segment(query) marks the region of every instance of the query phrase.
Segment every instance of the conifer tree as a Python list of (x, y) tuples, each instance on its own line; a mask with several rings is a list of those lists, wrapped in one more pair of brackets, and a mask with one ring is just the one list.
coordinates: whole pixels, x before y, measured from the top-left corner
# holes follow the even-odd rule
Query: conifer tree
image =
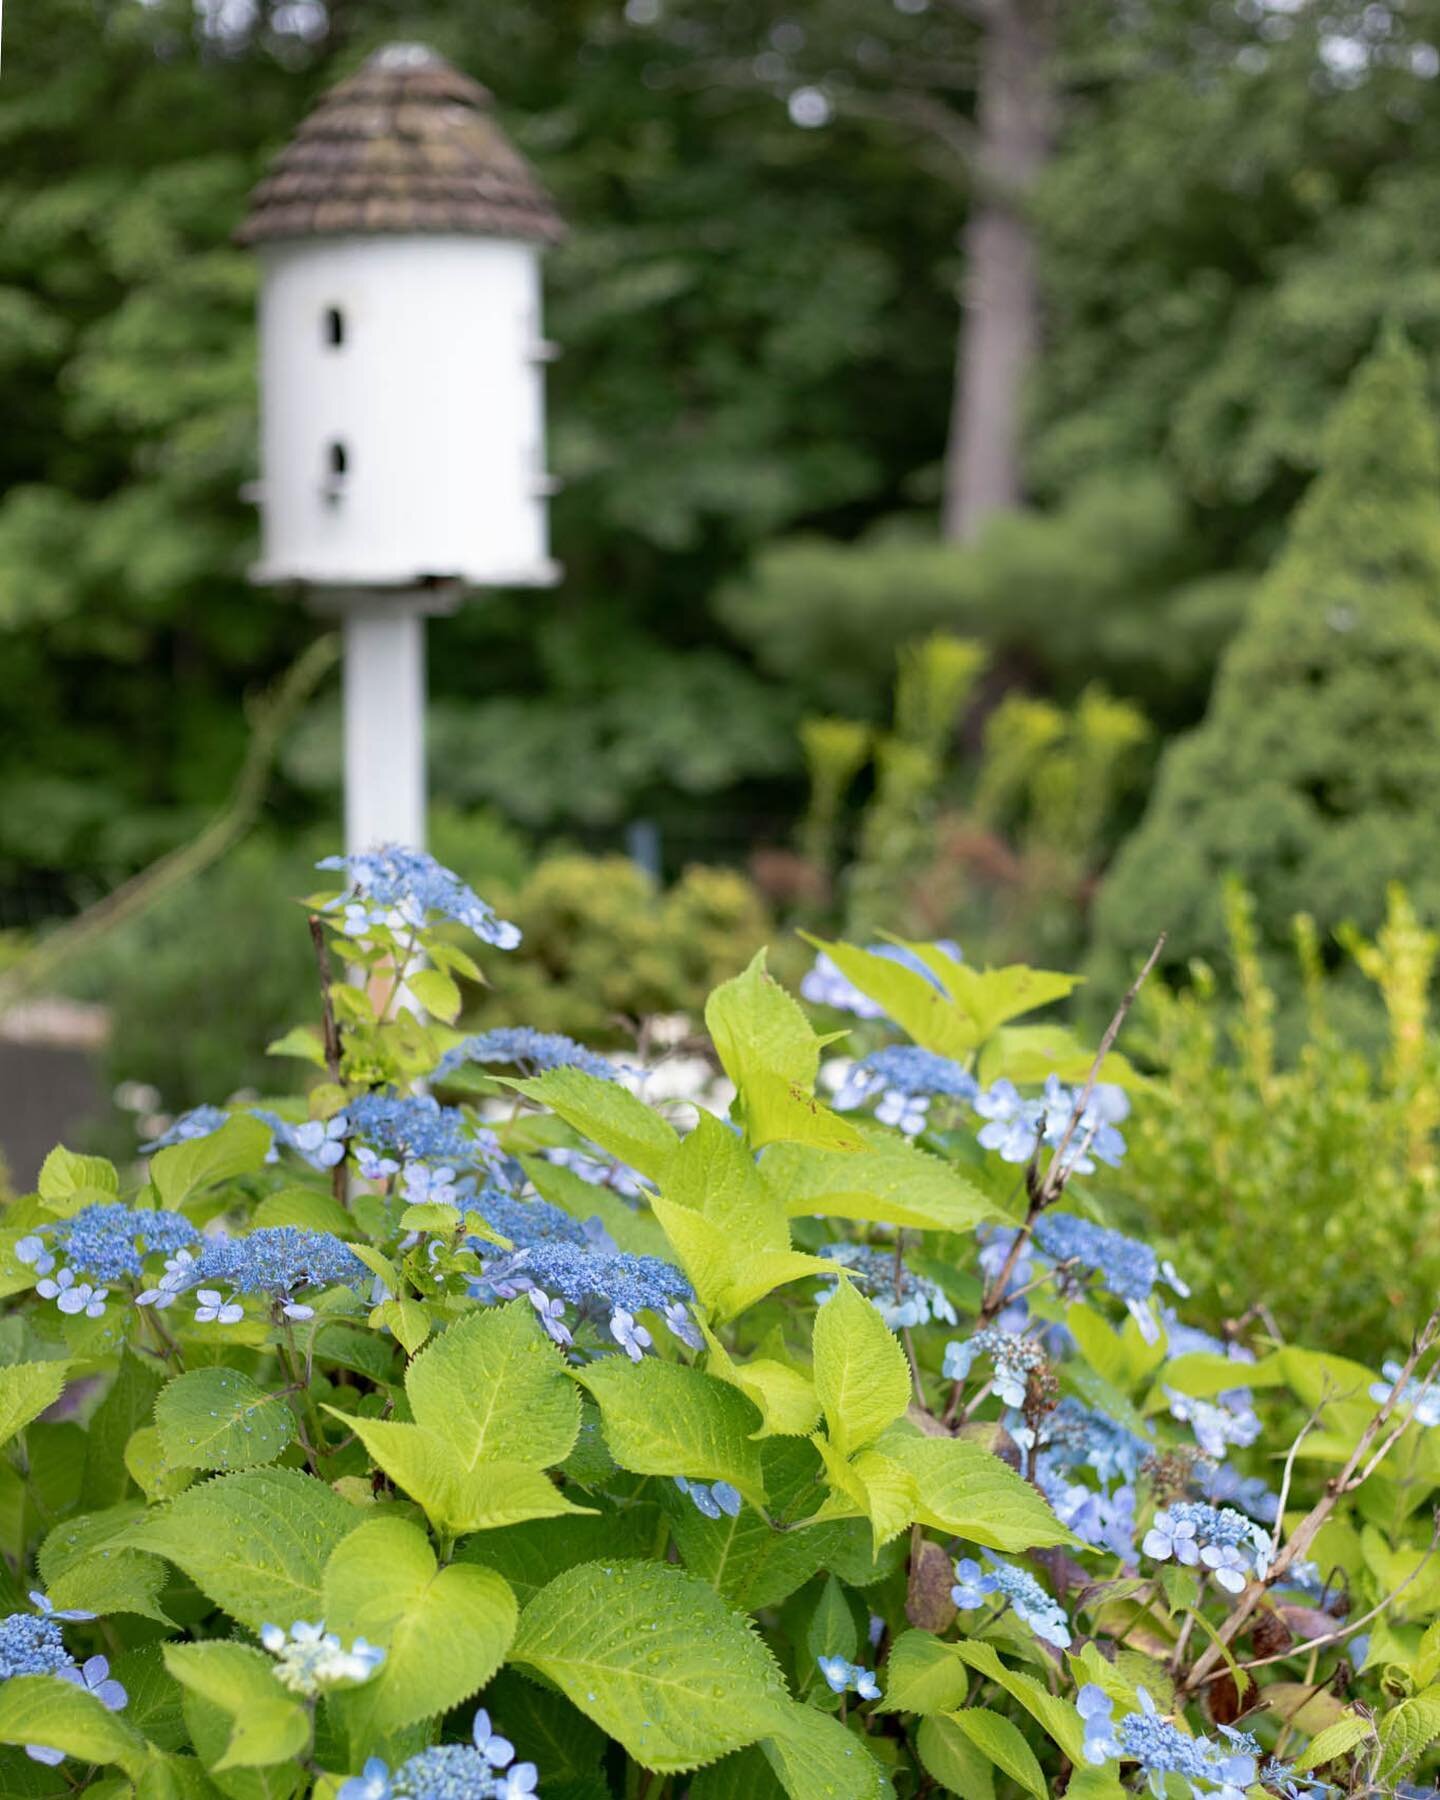
[(1167, 929), (1167, 963), (1224, 958), (1223, 883), (1233, 872), (1254, 892), (1263, 947), (1288, 945), (1294, 914), (1308, 911), (1324, 933), (1350, 919), (1368, 930), (1379, 924), (1388, 880), (1405, 883), (1423, 918), (1440, 919), (1440, 457), (1421, 361), (1397, 332), (1389, 332), (1354, 375), (1332, 417), (1322, 468), (1294, 515), (1286, 541), (1221, 663), (1206, 716), (1162, 761), (1147, 812), (1118, 857), (1096, 903), (1096, 983), (1111, 984)]

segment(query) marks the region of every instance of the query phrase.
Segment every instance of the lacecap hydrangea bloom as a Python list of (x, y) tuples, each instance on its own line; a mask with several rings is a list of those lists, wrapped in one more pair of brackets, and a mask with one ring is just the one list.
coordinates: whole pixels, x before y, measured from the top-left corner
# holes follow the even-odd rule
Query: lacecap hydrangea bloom
[(1083, 1685), (1075, 1701), (1083, 1724), (1085, 1759), (1095, 1767), (1116, 1760), (1136, 1762), (1146, 1778), (1146, 1786), (1154, 1796), (1172, 1796), (1183, 1791), (1194, 1800), (1245, 1800), (1247, 1791), (1260, 1779), (1268, 1791), (1290, 1800), (1302, 1800), (1334, 1790), (1296, 1774), (1273, 1758), (1259, 1771), (1260, 1745), (1252, 1734), (1224, 1725), (1218, 1727), (1219, 1739), (1192, 1735), (1161, 1713), (1145, 1688), (1135, 1690), (1140, 1707), (1115, 1720), (1115, 1702), (1095, 1683)]
[(1142, 1543), (1143, 1554), (1161, 1562), (1172, 1558), (1185, 1566), (1202, 1566), (1212, 1573), (1218, 1585), (1237, 1595), (1244, 1589), (1252, 1571), (1263, 1573), (1274, 1549), (1267, 1531), (1232, 1508), (1215, 1508), (1207, 1503), (1178, 1501), (1157, 1513)]
[(519, 928), (502, 919), (458, 877), (425, 852), (390, 844), (373, 851), (324, 858), (315, 866), (326, 871), (342, 871), (349, 879), (345, 890), (329, 907), (342, 911), (344, 928), (351, 937), (361, 937), (373, 927), (397, 922), (416, 929), (433, 919), (444, 919), (467, 927), (485, 942), (506, 951), (520, 944)]
[(974, 1076), (953, 1060), (912, 1045), (892, 1045), (871, 1053), (851, 1066), (835, 1096), (836, 1110), (851, 1111), (878, 1097), (875, 1118), (913, 1137), (927, 1125), (932, 1101), (940, 1097), (969, 1102), (979, 1090)]
[(860, 1665), (850, 1663), (847, 1659), (837, 1656), (817, 1656), (817, 1666), (828, 1687), (836, 1694), (854, 1690), (861, 1699), (872, 1700), (880, 1698), (881, 1690), (874, 1673)]
[(387, 1658), (385, 1649), (370, 1644), (361, 1636), (347, 1651), (337, 1635), (325, 1631), (324, 1624), (294, 1621), (288, 1631), (275, 1624), (263, 1624), (260, 1633), (261, 1644), (276, 1658), (275, 1676), (282, 1686), (294, 1694), (309, 1697), (339, 1686), (353, 1686), (367, 1681)]
[(942, 1371), (947, 1380), (962, 1381), (968, 1379), (972, 1365), (977, 1358), (984, 1357), (992, 1363), (992, 1383), (995, 1393), (1008, 1407), (1023, 1407), (1030, 1377), (1047, 1367), (1048, 1359), (1042, 1345), (1035, 1339), (988, 1327), (961, 1342), (952, 1342), (946, 1346)]
[(470, 1037), (444, 1054), (437, 1067), (436, 1075), (444, 1075), (469, 1064), (500, 1065), (518, 1068), (530, 1075), (561, 1068), (574, 1068), (601, 1079), (616, 1080), (616, 1070), (606, 1058), (560, 1033), (540, 1031), (529, 1027), (496, 1028)]
[[(244, 1313), (237, 1301), (221, 1302), (218, 1289), (223, 1284), (235, 1294), (267, 1294), (288, 1318), (312, 1317), (314, 1308), (293, 1298), (301, 1289), (344, 1285), (358, 1289), (370, 1280), (369, 1271), (349, 1247), (332, 1233), (289, 1227), (263, 1227), (243, 1237), (209, 1239), (194, 1258), (136, 1298), (140, 1304), (165, 1305), (168, 1295), (195, 1288), (199, 1302), (195, 1316), (199, 1322), (234, 1323)], [(167, 1277), (176, 1285), (166, 1289)]]
[[(820, 1254), (848, 1270), (867, 1292), (873, 1304), (892, 1331), (922, 1325), (934, 1319), (952, 1325), (958, 1321), (951, 1302), (937, 1282), (913, 1273), (901, 1262), (897, 1276), (895, 1253), (883, 1248), (850, 1244), (833, 1244), (822, 1247)], [(819, 1289), (815, 1298), (822, 1304), (834, 1297), (838, 1283)]]
[(1158, 1341), (1160, 1329), (1150, 1302), (1157, 1283), (1162, 1279), (1176, 1292), (1184, 1296), (1190, 1292), (1170, 1263), (1159, 1259), (1149, 1245), (1065, 1212), (1042, 1212), (1035, 1222), (1034, 1239), (1039, 1249), (1055, 1263), (1067, 1265), (1075, 1272), (1098, 1276), (1103, 1287), (1125, 1303), (1148, 1343)]
[(501, 1161), (501, 1152), (493, 1132), (472, 1125), (458, 1108), (441, 1106), (432, 1096), (391, 1096), (373, 1093), (362, 1095), (347, 1103), (346, 1111), (352, 1142), (362, 1143), (375, 1153), (391, 1153), (405, 1160), (447, 1165), (458, 1170), (489, 1169)]
[(1067, 1618), (1058, 1604), (1026, 1570), (987, 1554), (985, 1568), (972, 1558), (962, 1558), (954, 1565), (955, 1583), (951, 1590), (951, 1598), (959, 1611), (972, 1611), (984, 1606), (989, 1598), (999, 1596), (1010, 1605), (1018, 1617), (1041, 1639), (1059, 1648), (1067, 1648), (1072, 1640)]
[(538, 1793), (538, 1769), (533, 1762), (516, 1763), (514, 1745), (493, 1729), (488, 1711), (482, 1708), (475, 1713), (470, 1744), (444, 1744), (421, 1750), (392, 1773), (382, 1758), (371, 1757), (360, 1774), (343, 1782), (336, 1800), (529, 1800)]

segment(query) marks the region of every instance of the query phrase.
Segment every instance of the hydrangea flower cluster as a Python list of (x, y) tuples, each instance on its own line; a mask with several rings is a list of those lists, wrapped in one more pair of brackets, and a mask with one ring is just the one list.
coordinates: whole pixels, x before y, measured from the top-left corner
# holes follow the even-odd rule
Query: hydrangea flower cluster
[[(285, 1226), (262, 1228), (239, 1238), (218, 1237), (208, 1240), (196, 1257), (183, 1252), (170, 1262), (156, 1286), (137, 1295), (137, 1304), (163, 1308), (181, 1293), (195, 1288), (198, 1303), (195, 1314), (197, 1322), (235, 1323), (243, 1316), (243, 1308), (234, 1295), (263, 1293), (270, 1296), (285, 1317), (298, 1320), (313, 1316), (314, 1308), (292, 1297), (300, 1289), (347, 1285), (358, 1290), (369, 1278), (369, 1271), (351, 1249), (332, 1233)], [(220, 1283), (233, 1290), (229, 1301), (221, 1299)]]
[(431, 1096), (400, 1097), (371, 1093), (349, 1101), (346, 1110), (352, 1139), (364, 1143), (373, 1153), (392, 1153), (406, 1161), (427, 1162), (464, 1170), (491, 1168), (500, 1161), (499, 1145), (493, 1133), (472, 1127), (458, 1107), (443, 1107)]
[(817, 1665), (830, 1691), (839, 1694), (852, 1690), (862, 1699), (875, 1701), (882, 1695), (875, 1673), (836, 1655), (817, 1657)]
[(326, 1632), (323, 1624), (294, 1621), (288, 1631), (274, 1624), (263, 1624), (259, 1636), (263, 1647), (277, 1658), (274, 1674), (281, 1685), (294, 1694), (309, 1697), (338, 1686), (359, 1684), (368, 1680), (386, 1659), (386, 1651), (358, 1637), (347, 1652), (336, 1634)]
[[(592, 1242), (585, 1225), (541, 1198), (519, 1198), (500, 1186), (489, 1183), (474, 1199), (465, 1201), (466, 1214), (477, 1213), (490, 1227), (520, 1248), (555, 1240), (583, 1247)], [(470, 1245), (483, 1254), (494, 1255), (495, 1247), (473, 1238)]]
[[(886, 1016), (883, 1007), (859, 990), (825, 952), (819, 952), (813, 966), (800, 981), (801, 996), (813, 1003), (849, 1013), (859, 1019), (879, 1019)], [(888, 943), (876, 943), (866, 946), (870, 953), (891, 960), (924, 976), (938, 991), (942, 991), (934, 973), (906, 946)], [(933, 947), (943, 952), (956, 962), (963, 960), (963, 954), (958, 944), (949, 939), (935, 940)]]
[[(958, 1322), (953, 1306), (939, 1284), (907, 1269), (902, 1262), (897, 1280), (894, 1253), (877, 1247), (848, 1244), (833, 1244), (822, 1247), (820, 1254), (850, 1271), (859, 1283), (872, 1290), (871, 1300), (891, 1330), (920, 1326), (934, 1319), (953, 1325)], [(833, 1297), (838, 1288), (838, 1282), (822, 1287), (815, 1297), (822, 1304)]]
[(1173, 1775), (1185, 1780), (1193, 1800), (1214, 1796), (1216, 1800), (1245, 1800), (1245, 1790), (1255, 1782), (1260, 1747), (1252, 1735), (1221, 1726), (1223, 1744), (1204, 1736), (1194, 1738), (1161, 1715), (1145, 1689), (1136, 1689), (1141, 1709), (1114, 1721), (1114, 1702), (1097, 1684), (1085, 1684), (1076, 1701), (1084, 1726), (1084, 1751), (1087, 1761), (1097, 1766), (1116, 1759), (1135, 1760), (1146, 1773), (1149, 1790), (1159, 1797), (1171, 1792), (1167, 1778)]
[(1263, 1577), (1274, 1549), (1267, 1531), (1232, 1508), (1215, 1508), (1207, 1503), (1178, 1501), (1157, 1513), (1142, 1543), (1144, 1554), (1158, 1561), (1174, 1560), (1188, 1567), (1201, 1565), (1212, 1573), (1218, 1585), (1232, 1593), (1242, 1593), (1252, 1570)]
[[(166, 1251), (184, 1255), (183, 1247), (198, 1240), (199, 1233), (188, 1220), (169, 1210), (135, 1210), (116, 1203), (101, 1203), (20, 1238), (15, 1245), (16, 1257), (37, 1272), (36, 1292), (44, 1299), (53, 1299), (62, 1314), (98, 1318), (105, 1313), (110, 1283), (143, 1275), (142, 1254)], [(65, 1267), (56, 1268), (56, 1251), (68, 1259)]]
[(988, 1327), (962, 1342), (952, 1342), (946, 1346), (942, 1372), (947, 1379), (958, 1382), (968, 1379), (974, 1361), (982, 1356), (992, 1361), (992, 1383), (995, 1393), (1006, 1405), (1015, 1408), (1023, 1408), (1030, 1376), (1047, 1367), (1048, 1359), (1042, 1345), (1035, 1339)]
[(1124, 1302), (1148, 1343), (1157, 1342), (1161, 1331), (1150, 1302), (1157, 1284), (1162, 1278), (1171, 1289), (1185, 1297), (1190, 1291), (1167, 1260), (1162, 1262), (1146, 1244), (1068, 1213), (1042, 1212), (1035, 1222), (1034, 1239), (1039, 1249), (1055, 1263), (1071, 1265), (1077, 1271), (1098, 1276), (1103, 1287)]
[(1052, 1073), (1046, 1081), (1042, 1098), (1024, 1098), (1011, 1080), (1001, 1078), (972, 1098), (973, 1109), (985, 1122), (976, 1138), (982, 1148), (996, 1151), (1006, 1163), (1027, 1164), (1043, 1141), (1058, 1150), (1068, 1130), (1070, 1135), (1062, 1166), (1066, 1175), (1094, 1173), (1097, 1159), (1115, 1167), (1124, 1157), (1126, 1145), (1117, 1127), (1129, 1114), (1129, 1099), (1122, 1087), (1097, 1082), (1073, 1129), (1071, 1123), (1080, 1093), (1065, 1086)]
[[(1412, 1378), (1406, 1381), (1400, 1395), (1399, 1404), (1413, 1409), (1415, 1422), (1426, 1428), (1431, 1428), (1440, 1423), (1440, 1389)], [(1382, 1404), (1390, 1399), (1403, 1374), (1403, 1364), (1392, 1359), (1382, 1363), (1382, 1372), (1386, 1379), (1371, 1385), (1369, 1395), (1371, 1399)]]
[(675, 1486), (690, 1498), (702, 1515), (715, 1521), (723, 1515), (737, 1517), (742, 1508), (743, 1501), (739, 1491), (728, 1482), (722, 1481), (707, 1484), (675, 1476)]
[(1123, 1482), (1110, 1491), (1097, 1490), (1081, 1482), (1070, 1480), (1042, 1457), (1037, 1464), (1034, 1480), (1050, 1502), (1058, 1518), (1086, 1544), (1115, 1554), (1124, 1564), (1135, 1561), (1135, 1529), (1136, 1493), (1133, 1485)]
[[(1198, 1444), (1207, 1456), (1221, 1462), (1229, 1445), (1247, 1447), (1259, 1438), (1261, 1427), (1250, 1388), (1238, 1385), (1207, 1400), (1182, 1394), (1167, 1386), (1164, 1390), (1170, 1402), (1170, 1415), (1179, 1422), (1191, 1424)], [(1240, 1343), (1227, 1342), (1179, 1320), (1171, 1308), (1162, 1308), (1160, 1314), (1166, 1336), (1169, 1358), (1198, 1353), (1223, 1356), (1237, 1363), (1254, 1363), (1254, 1353)]]
[(436, 1076), (442, 1076), (471, 1063), (504, 1065), (519, 1068), (529, 1076), (560, 1068), (574, 1068), (601, 1079), (616, 1080), (616, 1070), (605, 1057), (583, 1046), (564, 1034), (540, 1031), (529, 1027), (497, 1028), (469, 1037), (444, 1055), (436, 1068)]
[(538, 1769), (533, 1762), (516, 1763), (514, 1745), (493, 1729), (488, 1712), (483, 1707), (474, 1714), (471, 1744), (443, 1744), (421, 1751), (407, 1760), (393, 1775), (382, 1758), (372, 1757), (367, 1761), (361, 1774), (342, 1783), (336, 1800), (529, 1800), (538, 1793)]
[(926, 1127), (932, 1100), (941, 1097), (971, 1102), (979, 1091), (975, 1078), (956, 1061), (913, 1045), (891, 1045), (871, 1053), (852, 1065), (834, 1099), (836, 1110), (851, 1111), (879, 1096), (874, 1116), (879, 1122), (890, 1125), (913, 1137)]
[(670, 1332), (693, 1349), (703, 1348), (703, 1339), (692, 1321), (686, 1303), (694, 1297), (690, 1282), (678, 1269), (658, 1258), (589, 1248), (554, 1236), (525, 1246), (506, 1259), (482, 1263), (482, 1279), (469, 1287), (472, 1297), (483, 1300), (526, 1292), (548, 1334), (564, 1348), (574, 1341), (565, 1320), (566, 1305), (579, 1309), (581, 1316), (607, 1323), (610, 1335), (637, 1362), (652, 1340), (647, 1329), (635, 1322), (635, 1314), (648, 1309), (660, 1314)]
[(484, 942), (503, 950), (515, 949), (522, 937), (517, 927), (501, 919), (473, 890), (426, 852), (389, 844), (374, 851), (324, 858), (316, 865), (320, 870), (345, 872), (349, 880), (345, 892), (329, 905), (343, 910), (344, 929), (351, 937), (360, 937), (374, 927), (397, 920), (409, 927), (420, 927), (432, 918), (445, 919), (469, 928)]
[(956, 1581), (951, 1590), (951, 1598), (959, 1611), (972, 1611), (984, 1606), (989, 1597), (1000, 1595), (1036, 1636), (1058, 1648), (1067, 1648), (1072, 1640), (1067, 1618), (1058, 1604), (1026, 1570), (987, 1554), (985, 1568), (972, 1558), (961, 1558), (954, 1566)]

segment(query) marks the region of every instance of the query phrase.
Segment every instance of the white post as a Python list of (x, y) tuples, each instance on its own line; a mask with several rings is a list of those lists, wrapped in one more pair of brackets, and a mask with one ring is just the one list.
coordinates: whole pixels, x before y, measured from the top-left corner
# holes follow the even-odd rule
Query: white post
[(425, 764), (425, 615), (421, 607), (393, 594), (373, 601), (350, 595), (343, 616), (344, 793), (346, 848), (352, 855), (390, 842), (423, 849), (425, 838), (426, 783)]

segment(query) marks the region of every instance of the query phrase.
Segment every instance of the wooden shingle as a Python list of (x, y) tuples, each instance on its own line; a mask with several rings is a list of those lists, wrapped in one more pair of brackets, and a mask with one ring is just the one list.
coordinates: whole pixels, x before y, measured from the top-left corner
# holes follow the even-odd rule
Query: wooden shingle
[(564, 235), (564, 226), (550, 198), (527, 163), (507, 140), (494, 118), (490, 93), (424, 45), (396, 44), (375, 53), (356, 74), (332, 89), (303, 123), (252, 194), (249, 211), (235, 237), (244, 244), (323, 235), (419, 233), (457, 233), (553, 243)]

